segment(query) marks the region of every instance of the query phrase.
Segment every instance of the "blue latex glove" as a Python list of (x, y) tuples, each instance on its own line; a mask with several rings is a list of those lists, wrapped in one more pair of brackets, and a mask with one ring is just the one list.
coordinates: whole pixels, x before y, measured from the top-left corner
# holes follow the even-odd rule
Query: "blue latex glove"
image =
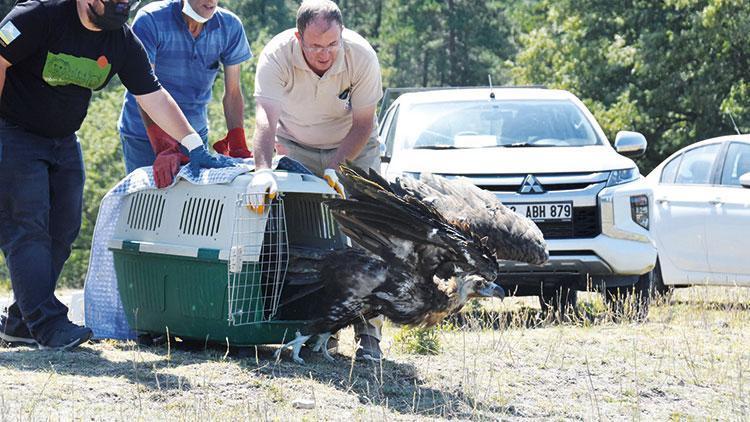
[(199, 177), (201, 168), (222, 168), (235, 166), (235, 162), (232, 158), (220, 155), (214, 155), (210, 154), (204, 144), (189, 151), (188, 156), (190, 160), (188, 164), (189, 170), (194, 178)]

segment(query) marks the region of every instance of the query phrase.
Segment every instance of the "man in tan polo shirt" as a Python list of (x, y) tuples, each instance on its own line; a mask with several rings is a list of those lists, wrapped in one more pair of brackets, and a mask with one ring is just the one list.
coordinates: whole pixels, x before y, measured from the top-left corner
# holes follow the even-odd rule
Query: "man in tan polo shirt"
[[(380, 68), (376, 53), (367, 41), (355, 32), (344, 28), (340, 10), (334, 2), (327, 0), (304, 0), (297, 13), (297, 27), (278, 34), (267, 44), (259, 56), (255, 82), (256, 122), (254, 137), (255, 175), (247, 191), (255, 194), (251, 200), (256, 209), (262, 210), (265, 195), (274, 196), (277, 190), (276, 180), (270, 168), (274, 145), (324, 179), (343, 196), (343, 188), (334, 172), (339, 164), (349, 159), (362, 168), (379, 170), (380, 163), (375, 114), (377, 104), (382, 96), (382, 86)], [(355, 334), (359, 341), (358, 357), (371, 360), (381, 360), (379, 343), (382, 317), (355, 326)]]

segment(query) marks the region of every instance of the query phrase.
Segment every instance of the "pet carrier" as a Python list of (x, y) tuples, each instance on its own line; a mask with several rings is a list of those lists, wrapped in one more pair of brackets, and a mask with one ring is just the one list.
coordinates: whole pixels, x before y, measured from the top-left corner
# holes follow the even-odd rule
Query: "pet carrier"
[(145, 190), (129, 195), (118, 218), (115, 234), (108, 247), (112, 250), (120, 295), (129, 324), (137, 333), (168, 334), (199, 340), (226, 342), (235, 345), (275, 344), (291, 338), (304, 321), (280, 321), (275, 314), (285, 285), (290, 250), (320, 251), (346, 247), (346, 237), (341, 233), (323, 201), (334, 196), (325, 182), (315, 176), (277, 171), (279, 194), (262, 216), (248, 211), (245, 189), (253, 174), (240, 175), (230, 184), (196, 186), (183, 180), (167, 190)]

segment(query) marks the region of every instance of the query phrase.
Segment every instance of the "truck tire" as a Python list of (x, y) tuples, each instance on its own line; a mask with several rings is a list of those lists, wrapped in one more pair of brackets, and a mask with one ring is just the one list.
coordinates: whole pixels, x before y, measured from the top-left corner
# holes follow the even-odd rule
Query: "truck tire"
[(570, 316), (577, 314), (577, 291), (567, 286), (562, 285), (546, 286), (542, 285), (539, 296), (540, 305), (543, 313), (547, 318), (550, 314), (554, 315), (554, 319), (558, 321), (570, 320)]
[(632, 286), (614, 287), (606, 288), (604, 292), (605, 301), (612, 313), (615, 321), (630, 320), (637, 322), (644, 322), (647, 318), (651, 298), (653, 295), (653, 286), (654, 270), (639, 276), (637, 283)]
[(667, 304), (671, 298), (671, 295), (673, 291), (673, 287), (664, 284), (660, 266), (660, 263), (658, 257), (656, 263), (653, 273), (653, 287), (652, 300), (656, 299)]

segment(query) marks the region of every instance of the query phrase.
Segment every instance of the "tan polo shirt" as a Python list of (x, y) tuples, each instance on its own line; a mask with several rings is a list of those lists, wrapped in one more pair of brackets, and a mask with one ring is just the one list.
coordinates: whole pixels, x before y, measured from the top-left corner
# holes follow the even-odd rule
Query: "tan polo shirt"
[[(258, 58), (254, 96), (279, 101), (282, 106), (277, 135), (303, 145), (323, 149), (336, 148), (352, 126), (352, 110), (375, 105), (382, 96), (382, 85), (380, 67), (375, 51), (363, 37), (348, 29), (342, 30), (343, 50), (339, 51), (331, 68), (321, 77), (311, 70), (305, 61), (300, 44), (293, 28), (276, 35), (265, 47)], [(376, 132), (377, 123), (374, 115), (373, 136)]]

